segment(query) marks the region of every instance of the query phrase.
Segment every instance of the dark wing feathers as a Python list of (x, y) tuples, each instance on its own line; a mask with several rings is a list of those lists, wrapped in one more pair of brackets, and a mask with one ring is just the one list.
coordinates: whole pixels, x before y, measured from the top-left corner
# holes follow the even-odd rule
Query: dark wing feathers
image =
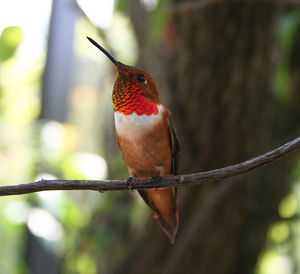
[(178, 173), (178, 161), (180, 149), (180, 145), (177, 138), (176, 131), (171, 115), (170, 114), (167, 121), (168, 123), (168, 127), (171, 141), (172, 147), (172, 169), (173, 175), (177, 175)]

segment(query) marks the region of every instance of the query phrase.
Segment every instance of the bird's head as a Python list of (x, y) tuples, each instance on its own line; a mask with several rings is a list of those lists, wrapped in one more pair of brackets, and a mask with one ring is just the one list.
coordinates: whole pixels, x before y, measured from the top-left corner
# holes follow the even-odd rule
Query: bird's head
[(124, 64), (120, 62), (114, 57), (105, 49), (91, 38), (87, 37), (90, 42), (104, 53), (111, 61), (115, 66), (117, 70), (117, 74), (116, 78), (112, 97), (113, 101), (113, 106), (115, 111), (122, 112), (126, 115), (136, 112), (139, 115), (149, 115), (158, 113), (157, 105), (160, 104), (160, 100), (156, 84), (151, 75), (135, 67), (129, 66)]

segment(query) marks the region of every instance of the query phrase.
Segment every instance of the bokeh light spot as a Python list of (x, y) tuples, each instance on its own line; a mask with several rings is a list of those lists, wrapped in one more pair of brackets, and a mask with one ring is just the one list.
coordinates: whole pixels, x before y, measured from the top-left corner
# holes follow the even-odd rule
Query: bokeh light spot
[(63, 229), (60, 223), (47, 211), (43, 209), (42, 209), (35, 208), (30, 211), (27, 221), (27, 225), (29, 229), (34, 235), (45, 239), (50, 241), (54, 241), (58, 240), (62, 237), (63, 233)]

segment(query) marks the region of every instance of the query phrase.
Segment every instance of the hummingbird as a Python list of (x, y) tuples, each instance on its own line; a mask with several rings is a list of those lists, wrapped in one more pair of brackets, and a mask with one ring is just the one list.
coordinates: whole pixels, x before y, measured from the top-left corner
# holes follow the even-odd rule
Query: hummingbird
[[(161, 104), (157, 86), (150, 74), (138, 68), (121, 63), (105, 49), (91, 38), (87, 37), (89, 41), (107, 56), (117, 69), (117, 73), (112, 95), (112, 102), (114, 114), (116, 133), (119, 147), (130, 176), (128, 182), (134, 180), (134, 178), (143, 179), (153, 179), (154, 181), (165, 175), (177, 175), (179, 145), (174, 126), (170, 117), (170, 111)], [(178, 229), (178, 223), (177, 190), (174, 186), (168, 188), (156, 188), (144, 190), (138, 190), (139, 194), (148, 205), (154, 212), (154, 216), (158, 221), (162, 229), (173, 245)]]

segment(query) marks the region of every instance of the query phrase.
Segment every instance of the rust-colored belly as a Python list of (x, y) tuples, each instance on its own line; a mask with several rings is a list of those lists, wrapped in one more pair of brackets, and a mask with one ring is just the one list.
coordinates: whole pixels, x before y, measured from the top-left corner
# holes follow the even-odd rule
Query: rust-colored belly
[[(150, 178), (154, 175), (159, 175), (171, 174), (172, 170), (172, 159), (169, 133), (164, 121), (163, 116), (143, 117), (139, 116), (133, 117), (125, 116), (117, 117), (115, 119), (122, 119), (122, 121), (116, 121), (116, 127), (119, 146), (130, 175), (139, 178)], [(137, 120), (139, 119), (144, 119), (144, 121)]]

